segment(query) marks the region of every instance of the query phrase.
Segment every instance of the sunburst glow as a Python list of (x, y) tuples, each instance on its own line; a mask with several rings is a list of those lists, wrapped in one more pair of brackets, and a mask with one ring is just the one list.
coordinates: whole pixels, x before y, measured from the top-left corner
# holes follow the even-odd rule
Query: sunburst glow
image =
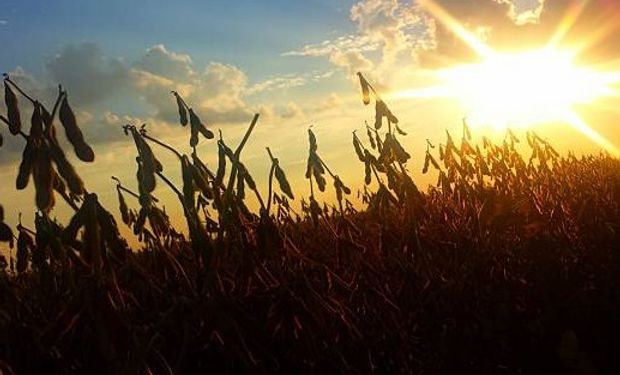
[(438, 75), (446, 89), (464, 103), (469, 112), (469, 121), (475, 125), (490, 125), (501, 128), (510, 127), (525, 127), (540, 123), (556, 122), (564, 120), (575, 104), (590, 103), (596, 99), (613, 93), (605, 76), (587, 68), (576, 67), (573, 63), (573, 54), (555, 50), (540, 50), (517, 53), (494, 53), (479, 64), (462, 65), (451, 69), (438, 71)]
[(591, 104), (600, 98), (619, 95), (615, 87), (620, 81), (620, 74), (616, 72), (603, 72), (591, 67), (578, 65), (575, 61), (583, 46), (577, 46), (570, 50), (562, 50), (556, 46), (579, 13), (576, 9), (563, 23), (546, 48), (515, 52), (496, 52), (463, 26), (432, 0), (421, 0), (422, 5), (474, 51), (480, 57), (480, 62), (460, 65), (436, 71), (437, 85), (398, 92), (393, 95), (402, 98), (416, 98), (447, 97), (456, 99), (465, 107), (470, 125), (477, 127), (491, 127), (497, 129), (512, 127), (528, 127), (549, 123), (564, 123), (574, 128), (601, 147), (615, 156), (620, 156), (620, 150), (589, 126), (574, 110), (577, 104)]

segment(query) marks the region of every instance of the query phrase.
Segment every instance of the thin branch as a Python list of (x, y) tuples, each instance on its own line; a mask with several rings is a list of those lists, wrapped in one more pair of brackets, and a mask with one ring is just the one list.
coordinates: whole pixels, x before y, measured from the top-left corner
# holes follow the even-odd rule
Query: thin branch
[(58, 87), (59, 91), (58, 96), (53, 108), (51, 115), (51, 122), (53, 122), (53, 120), (57, 112), (62, 99), (62, 98), (66, 96), (66, 92), (63, 91), (61, 85), (58, 85)]
[(160, 177), (177, 195), (182, 201), (184, 196), (178, 189), (171, 181), (160, 172), (156, 172), (156, 175)]
[(180, 153), (170, 146), (156, 139), (149, 136), (145, 133), (141, 133), (142, 137), (164, 148), (165, 148), (176, 155), (179, 159), (182, 159), (182, 155)]
[[(2, 115), (0, 115), (0, 120), (6, 124), (8, 126), (10, 126), (10, 123), (8, 119)], [(26, 140), (28, 140), (28, 135), (27, 135), (22, 131), (20, 129), (18, 134), (19, 134)]]
[(263, 200), (257, 188), (255, 188), (251, 190), (253, 190), (258, 200), (262, 210), (266, 210), (264, 209), (266, 208)]
[(329, 168), (320, 157), (318, 154), (316, 155), (318, 159), (322, 165), (327, 171), (334, 180), (336, 178), (336, 176)]
[(271, 151), (269, 147), (265, 147), (272, 162), (272, 165), (270, 169), (268, 186), (269, 196), (268, 194), (267, 213), (269, 214), (271, 206), (272, 201), (273, 189), (273, 179), (275, 171), (275, 162), (276, 160)]
[(251, 134), (258, 120), (259, 116), (258, 112), (257, 114), (255, 114), (252, 121), (241, 142), (235, 151), (235, 155), (237, 156), (237, 160), (238, 160), (242, 150), (243, 149)]
[(77, 212), (79, 209), (79, 208), (70, 198), (65, 191), (56, 190), (62, 197), (65, 201), (73, 210)]
[(256, 124), (259, 118), (259, 114), (255, 114), (251, 123), (244, 136), (244, 137), (234, 153), (234, 158), (228, 183), (226, 192), (226, 196), (229, 197), (232, 193), (233, 185), (235, 180), (239, 165), (240, 155)]
[[(111, 179), (117, 182), (117, 189), (119, 189), (129, 194), (135, 198), (139, 200), (141, 198), (138, 194), (123, 186), (122, 185), (120, 180), (114, 176), (112, 176)], [(158, 203), (159, 201), (157, 198), (152, 195), (150, 195), (151, 200), (155, 203)]]
[(266, 149), (271, 160), (273, 163), (275, 160), (275, 158), (272, 153), (269, 147), (266, 147)]

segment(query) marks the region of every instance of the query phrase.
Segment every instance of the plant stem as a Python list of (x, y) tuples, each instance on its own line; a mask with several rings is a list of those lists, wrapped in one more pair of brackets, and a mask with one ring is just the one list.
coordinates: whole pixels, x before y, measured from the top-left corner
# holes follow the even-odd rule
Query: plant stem
[(182, 159), (182, 155), (180, 153), (170, 146), (154, 138), (149, 136), (145, 133), (140, 134), (146, 139), (168, 150), (173, 153), (180, 159)]
[[(269, 215), (271, 206), (272, 201), (273, 189), (273, 180), (275, 169), (275, 164), (272, 164), (269, 175), (269, 180), (268, 185), (269, 193), (267, 207), (267, 212)], [(269, 150), (269, 148), (266, 149)]]
[(226, 196), (229, 197), (232, 193), (233, 185), (235, 180), (239, 165), (240, 155), (256, 124), (259, 118), (259, 114), (255, 114), (251, 123), (244, 136), (244, 137), (234, 153), (234, 158), (228, 183), (226, 192)]
[(320, 157), (321, 156), (316, 155), (322, 165), (327, 171), (330, 175), (331, 177), (335, 179), (336, 177), (334, 173), (332, 173), (332, 172), (329, 168)]
[(79, 209), (79, 208), (69, 197), (65, 191), (56, 190), (62, 197), (65, 201), (73, 210), (77, 212)]
[(66, 96), (66, 93), (62, 91), (62, 87), (63, 86), (59, 85), (59, 91), (58, 96), (53, 108), (51, 115), (51, 121), (49, 125), (51, 125), (56, 114), (63, 96)]
[(177, 195), (181, 201), (184, 207), (185, 207), (184, 200), (184, 196), (172, 182), (160, 172), (156, 172), (156, 175), (160, 177)]

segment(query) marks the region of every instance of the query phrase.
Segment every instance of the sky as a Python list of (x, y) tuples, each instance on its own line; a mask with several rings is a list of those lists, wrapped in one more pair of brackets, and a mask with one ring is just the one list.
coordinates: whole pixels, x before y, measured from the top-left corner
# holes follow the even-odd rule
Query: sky
[[(148, 133), (189, 154), (188, 129), (179, 126), (172, 90), (179, 91), (213, 131), (221, 130), (227, 143), (236, 145), (255, 112), (262, 116), (242, 158), (260, 184), (268, 175), (269, 160), (264, 148), (269, 146), (280, 159), (299, 195), (308, 195), (307, 183), (303, 177), (309, 125), (317, 133), (320, 155), (350, 186), (360, 185), (364, 167), (356, 161), (351, 144), (351, 131), (364, 129), (364, 121), (372, 121), (375, 109), (363, 106), (355, 73), (360, 71), (384, 94), (436, 85), (436, 71), (476, 61), (478, 57), (438, 16), (414, 1), (383, 0), (233, 1), (152, 1), (0, 0), (0, 69), (45, 103), (52, 103), (59, 83), (65, 87), (87, 141), (93, 144), (97, 157), (94, 164), (74, 163), (90, 190), (98, 193), (105, 206), (115, 213), (117, 205), (112, 175), (119, 177), (127, 187), (135, 189), (135, 152), (131, 140), (122, 133), (122, 124), (147, 125)], [(578, 62), (599, 68), (620, 61), (615, 18), (620, 15), (620, 5), (614, 0), (435, 0), (438, 5), (469, 32), (497, 51), (538, 48), (546, 44), (569, 19), (572, 26), (560, 41), (563, 46), (583, 45)], [(401, 141), (414, 152), (409, 169), (422, 187), (433, 182), (420, 174), (426, 140), (443, 141), (444, 130), (458, 131), (469, 110), (458, 100), (435, 97), (395, 98), (388, 103), (401, 120), (401, 127), (410, 134)], [(16, 192), (13, 184), (24, 143), (3, 129), (4, 144), (0, 151), (0, 176), (8, 182), (0, 187), (0, 202), (5, 208), (10, 223), (21, 211), (27, 223), (34, 211), (32, 190)], [(580, 114), (598, 133), (620, 147), (620, 132), (612, 125), (617, 117), (618, 102), (615, 98), (579, 108)], [(569, 127), (552, 124), (535, 130), (555, 140), (561, 149), (597, 153), (601, 147)], [(179, 181), (178, 168), (172, 156), (154, 147), (173, 181)], [(216, 155), (216, 144), (202, 139), (198, 151), (213, 167)], [(170, 192), (160, 183), (156, 192), (174, 213), (176, 204)], [(70, 213), (60, 201), (55, 212), (62, 219)], [(0, 113), (7, 113), (2, 102)]]

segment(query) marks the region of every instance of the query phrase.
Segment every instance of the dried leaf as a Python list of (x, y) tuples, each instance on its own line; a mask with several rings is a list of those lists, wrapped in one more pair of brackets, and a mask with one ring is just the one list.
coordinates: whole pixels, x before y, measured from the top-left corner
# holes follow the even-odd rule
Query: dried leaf
[(21, 190), (25, 189), (28, 184), (29, 179), (32, 172), (32, 168), (37, 158), (37, 148), (32, 140), (28, 139), (26, 145), (22, 154), (22, 159), (19, 168), (18, 175), (16, 181), (16, 189)]
[(62, 178), (66, 181), (69, 189), (73, 194), (77, 195), (81, 195), (84, 191), (84, 187), (83, 182), (76, 172), (72, 165), (68, 161), (65, 156), (61, 148), (55, 143), (50, 143), (50, 154), (52, 159), (56, 165), (58, 172)]
[(207, 139), (213, 139), (214, 137), (214, 136), (213, 132), (212, 132), (203, 125), (205, 124), (200, 124), (200, 125), (198, 128), (199, 132)]
[(309, 144), (310, 152), (316, 152), (318, 148), (316, 137), (314, 133), (313, 133), (311, 129), (308, 129), (309, 140)]
[(215, 180), (215, 184), (219, 186), (222, 184), (225, 173), (226, 165), (226, 152), (224, 147), (221, 142), (218, 142), (218, 168), (216, 174)]
[(9, 127), (10, 133), (14, 135), (18, 134), (21, 129), (21, 119), (16, 95), (10, 87), (7, 81), (5, 79), (4, 83), (5, 91), (5, 102), (7, 109), (7, 115), (9, 122)]
[(29, 136), (36, 142), (41, 142), (43, 135), (43, 123), (41, 115), (41, 107), (39, 103), (36, 103), (34, 107), (33, 113), (31, 117), (31, 125), (30, 132)]
[(149, 211), (145, 208), (143, 206), (140, 210), (138, 217), (134, 225), (133, 231), (135, 235), (142, 233), (146, 220), (148, 212)]
[(174, 96), (175, 96), (178, 108), (180, 123), (182, 126), (186, 126), (188, 123), (187, 111), (184, 104), (182, 99), (178, 93), (177, 92), (173, 92)]
[(128, 225), (129, 225), (130, 221), (129, 210), (123, 195), (122, 194), (120, 188), (117, 188), (117, 191), (119, 203), (119, 209), (121, 213), (121, 217), (123, 222)]
[(41, 147), (40, 147), (37, 153), (36, 163), (33, 168), (33, 178), (35, 186), (36, 207), (43, 212), (49, 211), (54, 206), (53, 179), (54, 172), (52, 166), (51, 156), (49, 151), (49, 147), (46, 145)]
[(18, 272), (21, 273), (25, 272), (28, 266), (29, 253), (34, 246), (34, 240), (25, 230), (21, 229), (19, 232), (17, 242), (17, 258), (16, 267)]
[(428, 170), (430, 164), (430, 160), (431, 156), (429, 152), (427, 152), (425, 158), (425, 160), (423, 168), (422, 173), (425, 174), (429, 171)]
[(377, 147), (377, 145), (374, 137), (369, 127), (367, 127), (367, 135), (369, 139), (369, 141), (371, 145), (372, 149), (376, 149)]
[(363, 100), (364, 105), (368, 105), (370, 102), (370, 92), (369, 85), (367, 81), (359, 71), (357, 74), (360, 80), (361, 88), (362, 88)]
[(366, 159), (365, 162), (365, 184), (368, 185), (370, 184), (371, 180), (371, 176), (372, 172), (371, 168), (371, 164), (370, 160)]
[(354, 148), (359, 160), (362, 162), (364, 162), (364, 154), (360, 143), (359, 140), (356, 135), (353, 135), (353, 144)]
[(274, 173), (277, 180), (279, 184), (281, 191), (285, 193), (290, 199), (294, 199), (294, 196), (290, 185), (286, 177), (284, 171), (278, 166), (280, 165), (276, 165)]
[(466, 119), (463, 119), (463, 137), (467, 139), (467, 140), (471, 140), (471, 135), (468, 124), (467, 123)]
[(2, 222), (0, 222), (0, 241), (3, 242), (9, 242), (13, 240), (13, 234), (11, 228), (6, 224)]

